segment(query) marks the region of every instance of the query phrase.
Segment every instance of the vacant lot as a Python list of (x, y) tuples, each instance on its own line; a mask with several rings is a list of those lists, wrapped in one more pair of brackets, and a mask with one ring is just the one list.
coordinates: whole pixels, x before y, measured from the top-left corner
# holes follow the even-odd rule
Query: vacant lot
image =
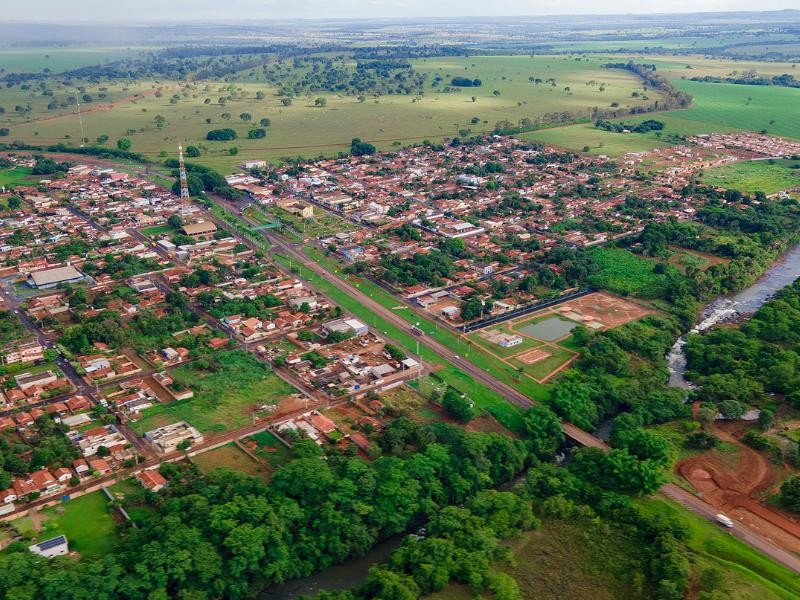
[(800, 187), (800, 160), (775, 159), (740, 162), (731, 164), (705, 171), (702, 178), (702, 182), (712, 186), (736, 190), (746, 193), (762, 192), (769, 195), (781, 191), (793, 189)]
[(242, 351), (233, 351), (218, 354), (208, 369), (198, 368), (198, 361), (172, 370), (171, 374), (176, 381), (193, 390), (195, 394), (193, 398), (156, 406), (143, 411), (143, 418), (133, 424), (134, 429), (140, 433), (177, 421), (185, 420), (203, 432), (218, 432), (243, 427), (251, 423), (251, 414), (254, 407), (264, 404), (275, 404), (295, 391), (290, 386), (250, 355)]
[(197, 455), (191, 459), (200, 469), (204, 473), (208, 473), (218, 468), (222, 468), (237, 471), (254, 476), (262, 476), (268, 474), (268, 469), (251, 458), (235, 444), (232, 443), (225, 446)]
[(11, 187), (36, 184), (40, 181), (41, 177), (32, 175), (32, 169), (23, 167), (15, 167), (17, 168), (5, 169), (0, 169), (0, 186)]

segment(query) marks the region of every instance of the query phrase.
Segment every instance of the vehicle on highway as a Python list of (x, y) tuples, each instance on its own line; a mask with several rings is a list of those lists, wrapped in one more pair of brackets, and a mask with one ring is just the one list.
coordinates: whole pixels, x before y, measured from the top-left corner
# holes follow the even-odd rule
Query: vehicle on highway
[(411, 332), (415, 334), (420, 336), (424, 335), (424, 333), (420, 327), (416, 326), (411, 326)]
[(732, 528), (734, 525), (733, 521), (727, 516), (721, 513), (714, 516), (716, 521), (721, 524), (728, 528)]

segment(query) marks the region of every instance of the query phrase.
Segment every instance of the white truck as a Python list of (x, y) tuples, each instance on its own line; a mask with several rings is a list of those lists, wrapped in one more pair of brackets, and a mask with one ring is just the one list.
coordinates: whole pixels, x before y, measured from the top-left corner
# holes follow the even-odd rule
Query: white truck
[(734, 525), (733, 521), (727, 516), (721, 513), (716, 515), (715, 514), (716, 521), (721, 524), (728, 528), (732, 528)]

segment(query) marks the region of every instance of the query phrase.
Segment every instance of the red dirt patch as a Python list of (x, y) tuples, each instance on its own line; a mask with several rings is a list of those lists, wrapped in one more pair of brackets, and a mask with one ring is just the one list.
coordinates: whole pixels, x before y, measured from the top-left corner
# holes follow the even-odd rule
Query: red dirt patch
[(718, 452), (710, 451), (679, 462), (674, 470), (693, 486), (706, 502), (757, 530), (775, 543), (792, 552), (800, 552), (800, 522), (782, 511), (760, 501), (760, 497), (776, 485), (778, 477), (775, 469), (762, 454), (739, 441), (735, 433), (742, 425), (734, 423), (715, 426), (714, 432), (720, 439), (736, 447), (738, 455), (733, 465)]
[(514, 356), (513, 358), (525, 364), (533, 364), (550, 357), (551, 353), (538, 348), (536, 348)]

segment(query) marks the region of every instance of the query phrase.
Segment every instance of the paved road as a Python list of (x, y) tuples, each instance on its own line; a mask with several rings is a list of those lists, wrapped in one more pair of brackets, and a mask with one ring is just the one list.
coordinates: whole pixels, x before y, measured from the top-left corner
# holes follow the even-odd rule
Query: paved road
[[(782, 548), (760, 535), (747, 528), (739, 522), (735, 522), (734, 527), (728, 530), (730, 534), (766, 555), (775, 561), (800, 574), (800, 557)], [(660, 489), (661, 493), (668, 498), (680, 504), (712, 522), (716, 523), (716, 515), (718, 510), (691, 493), (674, 484), (667, 484)]]
[[(308, 257), (297, 245), (290, 243), (274, 234), (262, 230), (261, 234), (266, 237), (275, 249), (312, 271), (386, 320), (401, 329), (410, 331), (410, 325), (395, 313), (375, 301), (356, 287), (334, 275)], [(416, 336), (420, 343), (489, 388), (495, 391), (517, 406), (527, 408), (532, 406), (533, 402), (519, 391), (499, 380), (458, 355), (437, 340), (429, 336)], [(737, 523), (730, 533), (774, 560), (800, 574), (800, 558), (781, 548), (762, 536)], [(661, 489), (661, 493), (668, 498), (677, 502), (708, 520), (716, 523), (715, 516), (717, 512), (713, 507), (694, 495), (673, 484), (668, 484)], [(564, 431), (567, 436), (582, 446), (609, 450), (608, 445), (597, 437), (569, 423), (564, 423)]]

